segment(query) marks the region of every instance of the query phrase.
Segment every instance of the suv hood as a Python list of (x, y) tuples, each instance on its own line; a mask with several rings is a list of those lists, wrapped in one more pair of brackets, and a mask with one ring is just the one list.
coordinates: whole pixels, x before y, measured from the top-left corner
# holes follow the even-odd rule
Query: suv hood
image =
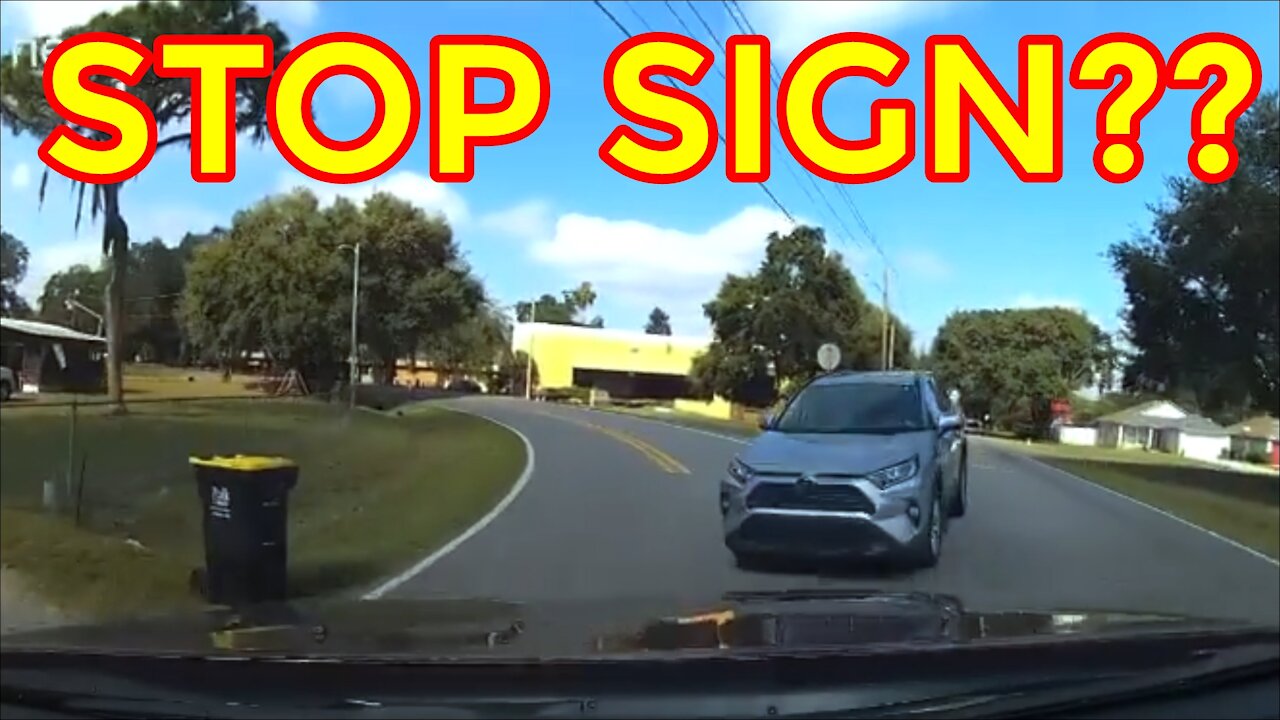
[(956, 598), (945, 595), (822, 590), (726, 594), (720, 602), (699, 605), (644, 600), (523, 603), (479, 599), (387, 600), (265, 606), (238, 612), (223, 607), (202, 612), (90, 626), (73, 626), (5, 636), (2, 653), (49, 652), (203, 656), (256, 655), (275, 657), (396, 657), (422, 660), (603, 658), (655, 653), (839, 650), (932, 646), (1019, 641), (1042, 643), (1078, 636), (1151, 634), (1240, 629), (1247, 624), (1159, 615), (1112, 612), (970, 612)]
[(763, 472), (829, 474), (866, 474), (906, 460), (917, 454), (924, 456), (936, 437), (932, 430), (889, 434), (795, 434), (773, 431), (762, 433), (738, 458), (752, 469)]

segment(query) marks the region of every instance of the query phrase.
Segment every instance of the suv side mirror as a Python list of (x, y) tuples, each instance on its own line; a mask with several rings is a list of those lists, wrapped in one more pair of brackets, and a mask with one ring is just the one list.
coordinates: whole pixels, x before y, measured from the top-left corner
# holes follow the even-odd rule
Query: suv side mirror
[(773, 414), (768, 412), (760, 414), (758, 424), (759, 429), (764, 430), (770, 429), (773, 423)]
[(959, 415), (945, 415), (939, 418), (938, 425), (938, 430), (940, 433), (954, 431), (961, 429), (962, 423)]

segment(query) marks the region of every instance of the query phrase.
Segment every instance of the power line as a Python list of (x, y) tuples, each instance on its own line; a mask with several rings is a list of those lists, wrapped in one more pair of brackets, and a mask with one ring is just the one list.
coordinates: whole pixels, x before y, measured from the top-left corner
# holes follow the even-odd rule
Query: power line
[(637, 10), (631, 0), (624, 0), (625, 3), (630, 11), (647, 31), (652, 32), (653, 28), (649, 24)]
[[(830, 218), (833, 219), (845, 236), (847, 241), (852, 245), (854, 244), (855, 233), (851, 231), (839, 212), (838, 213), (826, 194), (822, 191), (821, 187), (810, 173), (805, 172), (804, 175), (810, 185), (821, 199), (822, 204), (826, 207)], [(691, 0), (686, 0), (686, 3), (708, 35), (715, 44), (727, 54), (727, 45), (722, 42)], [(740, 21), (729, 9), (729, 5), (728, 0), (722, 0), (727, 12), (741, 30), (746, 24), (746, 28), (750, 29), (751, 34), (756, 34), (747, 17), (743, 14)], [(772, 74), (777, 71), (777, 67), (772, 58), (770, 58), (770, 84), (774, 91), (774, 96), (777, 97), (777, 85)], [(818, 203), (811, 194), (800, 184), (797, 178), (796, 182), (815, 205)], [(795, 173), (785, 161), (781, 163), (791, 174), (795, 179)], [(873, 283), (875, 283), (864, 271), (864, 278)], [(773, 122), (770, 122), (770, 128), (769, 132), (772, 133)], [(675, 14), (668, 3), (668, 10)], [(723, 71), (720, 76), (725, 77), (727, 83), (727, 78)], [(771, 153), (773, 148), (773, 143), (771, 142)], [(779, 79), (782, 74), (778, 71)], [(860, 213), (856, 217), (861, 218)], [(873, 246), (877, 245), (873, 241)], [(738, 11), (741, 12), (740, 6)], [(886, 264), (889, 262), (885, 259)], [(865, 228), (865, 221), (863, 225)]]
[[(757, 184), (792, 225), (796, 224), (794, 216), (781, 202), (762, 180)], [(600, 0), (593, 0), (594, 5), (603, 12), (628, 39), (634, 37), (632, 33), (604, 6)], [(669, 76), (663, 75), (662, 77), (671, 88), (680, 89)], [(717, 128), (718, 139), (728, 147), (723, 133)]]
[[(802, 184), (799, 176), (790, 164), (786, 163), (784, 158), (783, 162), (775, 163), (785, 168), (793, 181), (801, 190), (812, 204), (816, 205), (817, 201), (807, 188)], [(669, 0), (664, 0), (664, 4), (669, 12), (676, 20), (690, 38), (696, 38), (696, 34), (674, 9)], [(715, 69), (721, 78), (727, 83), (728, 79), (725, 71), (718, 65), (713, 65)], [(774, 143), (770, 142), (770, 156), (777, 158)]]
[[(851, 193), (846, 186), (840, 183), (833, 183), (836, 187), (837, 192), (854, 218), (855, 222), (895, 277), (898, 272), (891, 262), (854, 201)], [(737, 0), (722, 0), (727, 12), (740, 29), (751, 34), (758, 34), (755, 28)], [(771, 81), (776, 91), (783, 75), (774, 60), (770, 56)]]

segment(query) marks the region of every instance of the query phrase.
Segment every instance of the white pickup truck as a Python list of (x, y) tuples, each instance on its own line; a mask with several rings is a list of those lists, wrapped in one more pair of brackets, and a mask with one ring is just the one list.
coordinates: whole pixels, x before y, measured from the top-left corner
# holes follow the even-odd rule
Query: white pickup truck
[(17, 392), (19, 388), (18, 380), (16, 375), (12, 369), (4, 366), (0, 366), (0, 401), (8, 401), (13, 393)]

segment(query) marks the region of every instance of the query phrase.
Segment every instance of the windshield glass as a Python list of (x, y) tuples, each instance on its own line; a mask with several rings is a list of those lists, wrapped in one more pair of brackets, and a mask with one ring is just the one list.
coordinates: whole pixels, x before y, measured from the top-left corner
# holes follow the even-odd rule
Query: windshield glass
[(909, 432), (924, 429), (927, 425), (919, 391), (916, 384), (840, 383), (809, 385), (790, 403), (776, 424), (775, 429), (785, 433)]

